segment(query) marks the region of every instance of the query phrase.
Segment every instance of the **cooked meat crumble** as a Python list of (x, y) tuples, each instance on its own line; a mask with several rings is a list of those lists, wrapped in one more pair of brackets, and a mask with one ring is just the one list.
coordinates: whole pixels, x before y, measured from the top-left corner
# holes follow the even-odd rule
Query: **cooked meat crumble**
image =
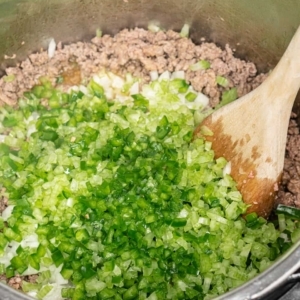
[[(203, 43), (196, 45), (190, 39), (181, 37), (179, 33), (172, 31), (154, 33), (140, 28), (132, 30), (125, 29), (113, 37), (106, 35), (93, 38), (90, 43), (79, 42), (64, 46), (59, 42), (55, 56), (49, 60), (47, 52), (32, 54), (24, 61), (17, 66), (6, 70), (7, 75), (14, 76), (14, 80), (7, 82), (4, 78), (0, 79), (0, 101), (6, 103), (15, 105), (24, 92), (39, 82), (39, 78), (46, 75), (55, 83), (57, 77), (68, 74), (65, 84), (73, 85), (89, 80), (92, 75), (103, 69), (107, 69), (121, 75), (129, 73), (148, 82), (150, 79), (149, 72), (156, 71), (160, 74), (167, 70), (171, 72), (181, 70), (185, 71), (186, 79), (198, 92), (202, 92), (210, 98), (210, 103), (213, 107), (219, 103), (221, 94), (224, 89), (216, 83), (216, 75), (227, 77), (229, 83), (227, 88), (237, 87), (238, 96), (244, 95), (260, 84), (266, 76), (265, 74), (258, 75), (254, 64), (234, 57), (234, 53), (227, 44), (224, 50), (212, 43)], [(200, 60), (208, 60), (211, 65), (210, 69), (193, 71), (189, 67)], [(70, 80), (70, 73), (77, 71), (74, 81)]]

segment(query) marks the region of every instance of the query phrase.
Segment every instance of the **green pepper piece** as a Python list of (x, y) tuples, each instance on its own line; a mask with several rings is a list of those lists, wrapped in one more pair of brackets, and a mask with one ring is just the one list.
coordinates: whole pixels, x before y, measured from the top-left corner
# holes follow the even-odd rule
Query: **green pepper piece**
[(17, 125), (18, 124), (18, 120), (15, 117), (11, 116), (8, 116), (4, 117), (4, 118), (2, 122), (2, 125), (5, 127), (13, 127)]
[(51, 257), (56, 267), (60, 266), (64, 261), (64, 258), (60, 250), (58, 249), (56, 249), (52, 254), (52, 256)]
[(41, 140), (48, 141), (54, 141), (58, 138), (58, 134), (54, 131), (52, 130), (46, 130), (42, 132), (41, 131), (40, 138)]
[(288, 216), (294, 219), (300, 220), (300, 209), (299, 209), (295, 207), (288, 206), (281, 204), (277, 205), (276, 214), (283, 214)]
[(15, 276), (15, 270), (11, 265), (6, 268), (6, 273), (5, 271), (6, 278), (10, 278)]

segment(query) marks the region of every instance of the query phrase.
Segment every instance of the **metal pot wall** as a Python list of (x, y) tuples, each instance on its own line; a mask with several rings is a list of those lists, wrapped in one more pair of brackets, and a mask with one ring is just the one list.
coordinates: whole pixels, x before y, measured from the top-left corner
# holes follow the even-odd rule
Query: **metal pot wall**
[[(126, 27), (132, 28), (136, 26), (147, 27), (149, 21), (155, 20), (164, 28), (179, 30), (185, 22), (191, 26), (191, 38), (196, 42), (204, 37), (223, 46), (228, 42), (236, 51), (237, 56), (255, 62), (260, 70), (267, 70), (273, 67), (279, 59), (300, 22), (300, 1), (296, 0), (283, 1), (279, 0), (225, 0), (221, 1), (213, 0), (119, 0), (53, 0), (49, 1), (31, 0), (0, 0), (0, 76), (4, 71), (5, 67), (25, 58), (27, 54), (47, 46), (50, 38), (67, 43), (79, 40), (87, 40), (95, 34), (97, 28), (101, 28), (106, 33), (113, 34)], [(300, 243), (295, 245), (269, 269), (251, 281), (217, 299), (221, 300), (230, 299), (259, 299), (286, 281), (300, 266)], [(0, 283), (0, 299), (31, 299)], [(299, 96), (293, 109), (300, 112), (300, 101)], [(12, 58), (15, 53), (16, 59), (5, 59), (4, 54)]]

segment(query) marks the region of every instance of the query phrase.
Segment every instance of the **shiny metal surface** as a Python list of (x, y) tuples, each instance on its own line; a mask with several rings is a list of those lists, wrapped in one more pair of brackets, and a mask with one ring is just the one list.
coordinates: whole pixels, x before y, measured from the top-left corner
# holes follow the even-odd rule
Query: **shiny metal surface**
[(104, 32), (115, 33), (122, 28), (127, 27), (141, 26), (146, 27), (150, 19), (158, 21), (162, 27), (179, 30), (185, 22), (191, 25), (191, 36), (196, 42), (203, 36), (222, 45), (228, 43), (237, 50), (237, 54), (257, 63), (260, 67), (265, 69), (274, 66), (283, 52), (298, 25), (300, 18), (300, 2), (296, 0), (283, 1), (279, 0), (254, 0), (250, 2), (246, 0), (187, 0), (183, 1), (173, 0), (83, 0), (53, 0), (49, 1), (31, 0), (0, 0), (0, 66), (4, 66), (15, 61), (4, 60), (3, 54), (11, 55), (16, 54), (19, 59), (23, 58), (29, 51), (37, 50), (41, 47), (45, 47), (49, 38), (53, 37), (58, 41), (69, 42), (81, 39), (87, 39), (93, 36), (97, 28), (101, 28)]
[[(97, 28), (101, 28), (105, 33), (113, 34), (125, 27), (147, 27), (149, 21), (155, 20), (164, 28), (179, 30), (185, 22), (191, 25), (191, 37), (196, 43), (202, 36), (221, 45), (229, 43), (232, 48), (236, 48), (237, 56), (253, 61), (258, 65), (260, 70), (268, 70), (276, 64), (300, 22), (300, 0), (294, 0), (222, 0), (150, 0), (60, 0), (43, 1), (39, 0), (0, 0), (0, 75), (4, 73), (5, 67), (14, 64), (23, 59), (31, 52), (38, 51), (41, 47), (45, 48), (50, 38), (67, 43), (78, 40), (89, 40), (95, 33)], [(294, 246), (270, 268), (260, 275), (244, 285), (218, 298), (218, 300), (226, 300), (261, 299), (269, 292), (288, 279), (300, 266), (300, 243)], [(0, 283), (0, 300), (31, 299), (7, 287)], [(298, 99), (294, 109), (300, 112), (300, 99)], [(13, 57), (15, 53), (16, 58), (10, 59), (5, 59), (5, 55)]]
[(300, 241), (292, 247), (279, 259), (269, 268), (258, 276), (253, 279), (247, 283), (227, 293), (220, 297), (216, 298), (216, 300), (254, 300), (262, 299), (268, 294), (273, 291), (281, 285), (288, 281), (292, 279), (292, 274), (299, 269), (300, 265)]

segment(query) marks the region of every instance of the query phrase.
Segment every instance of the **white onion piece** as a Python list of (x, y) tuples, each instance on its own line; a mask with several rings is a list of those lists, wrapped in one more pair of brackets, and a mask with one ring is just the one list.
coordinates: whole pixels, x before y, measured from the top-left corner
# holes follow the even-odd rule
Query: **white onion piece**
[(130, 95), (138, 94), (139, 92), (139, 84), (140, 83), (136, 82), (131, 86), (129, 91)]
[(37, 248), (39, 245), (38, 237), (37, 234), (33, 233), (34, 234), (29, 235), (24, 238), (23, 239), (21, 243), (21, 246), (24, 248), (28, 247), (33, 248)]
[(13, 257), (17, 255), (16, 252), (17, 249), (20, 245), (20, 243), (13, 241), (11, 241), (5, 248), (5, 250), (2, 257), (0, 257), (0, 263), (4, 264), (6, 268), (9, 264), (10, 266), (10, 261)]
[(153, 23), (150, 23), (148, 26), (148, 30), (155, 33), (160, 31), (160, 27), (157, 25)]
[(2, 213), (2, 219), (5, 221), (7, 221), (10, 216), (11, 216), (14, 206), (15, 205), (9, 205), (9, 207), (8, 205)]
[(179, 280), (177, 284), (178, 284), (178, 286), (182, 291), (186, 291), (186, 288), (189, 286), (187, 284), (180, 280)]
[(128, 96), (125, 96), (117, 94), (115, 95), (117, 96), (113, 97), (121, 103), (125, 103), (129, 100)]
[(108, 99), (113, 99), (115, 95), (114, 90), (111, 88), (103, 88), (105, 89), (105, 93)]
[(50, 60), (53, 56), (54, 56), (56, 48), (56, 43), (54, 39), (52, 38), (49, 43), (48, 48), (48, 56)]
[(97, 75), (93, 76), (93, 80), (99, 85), (103, 87), (105, 90), (111, 86), (111, 79), (107, 76), (109, 75), (104, 74), (100, 76)]
[(10, 265), (10, 260), (15, 256), (12, 254), (6, 253), (5, 252), (1, 258), (0, 256), (0, 263), (4, 265), (6, 267)]
[(177, 218), (186, 218), (188, 215), (188, 211), (186, 209), (182, 209), (178, 215)]
[(73, 198), (68, 198), (66, 204), (68, 207), (72, 207), (73, 205), (73, 201), (74, 203)]
[(28, 128), (27, 133), (27, 137), (28, 137), (33, 133), (37, 131), (36, 128), (37, 127), (33, 124), (31, 125), (29, 125)]
[(52, 284), (53, 287), (51, 291), (43, 297), (43, 300), (59, 300), (64, 299), (61, 295), (61, 291), (63, 287), (57, 284)]
[(149, 73), (151, 80), (152, 81), (153, 81), (157, 80), (159, 76), (157, 71), (152, 71)]
[(3, 143), (5, 140), (6, 135), (0, 135), (0, 143)]
[(185, 105), (190, 109), (202, 109), (206, 107), (208, 105), (209, 101), (208, 97), (201, 93), (198, 93), (197, 97), (196, 98), (193, 102), (190, 102), (185, 99)]
[(39, 118), (39, 114), (37, 112), (33, 112), (26, 120), (25, 118), (25, 123), (28, 124), (32, 121), (34, 121), (38, 119)]
[(180, 100), (180, 103), (184, 104), (191, 103), (187, 101), (184, 94), (179, 94), (177, 95)]
[(148, 86), (144, 86), (142, 89), (142, 93), (150, 102), (151, 103), (156, 97), (156, 93), (153, 89)]
[(34, 275), (47, 270), (47, 267), (43, 266), (41, 266), (39, 270), (34, 269), (34, 268), (29, 265), (27, 269), (22, 273), (22, 276)]
[(134, 80), (133, 76), (129, 73), (126, 73), (125, 77), (125, 81), (128, 83), (132, 83)]
[(160, 75), (158, 80), (160, 81), (165, 80), (170, 80), (171, 74), (169, 71), (166, 71), (164, 72)]
[(82, 93), (86, 95), (90, 93), (89, 92), (87, 88), (85, 86), (81, 85), (80, 84), (79, 89)]
[(29, 119), (32, 120), (30, 119), (34, 120), (37, 120), (39, 117), (40, 116), (38, 112), (34, 112), (30, 115)]
[(121, 77), (114, 75), (112, 79), (112, 87), (116, 89), (122, 89), (125, 82), (124, 81)]
[(205, 95), (201, 93), (198, 93), (197, 97), (194, 102), (198, 104), (200, 104), (204, 107), (206, 107), (209, 103), (209, 98)]
[[(35, 291), (31, 291), (27, 292), (27, 295), (32, 297), (35, 298), (36, 298), (37, 292)], [(23, 275), (23, 274), (22, 273), (22, 275)]]
[(51, 283), (64, 284), (68, 284), (68, 280), (64, 279), (60, 273), (63, 265), (61, 265), (58, 267), (54, 266), (56, 265), (52, 265), (49, 267), (50, 273), (51, 271), (51, 276), (50, 281)]
[(77, 86), (72, 86), (68, 89), (68, 93), (71, 93), (73, 91), (78, 92), (79, 91), (79, 87)]
[(224, 168), (223, 171), (223, 176), (228, 175), (231, 173), (231, 162), (228, 162)]
[(130, 116), (130, 118), (128, 120), (129, 122), (136, 123), (138, 122), (140, 118), (140, 114), (136, 113), (132, 113)]
[(183, 71), (176, 71), (171, 74), (171, 79), (185, 79), (185, 72)]

